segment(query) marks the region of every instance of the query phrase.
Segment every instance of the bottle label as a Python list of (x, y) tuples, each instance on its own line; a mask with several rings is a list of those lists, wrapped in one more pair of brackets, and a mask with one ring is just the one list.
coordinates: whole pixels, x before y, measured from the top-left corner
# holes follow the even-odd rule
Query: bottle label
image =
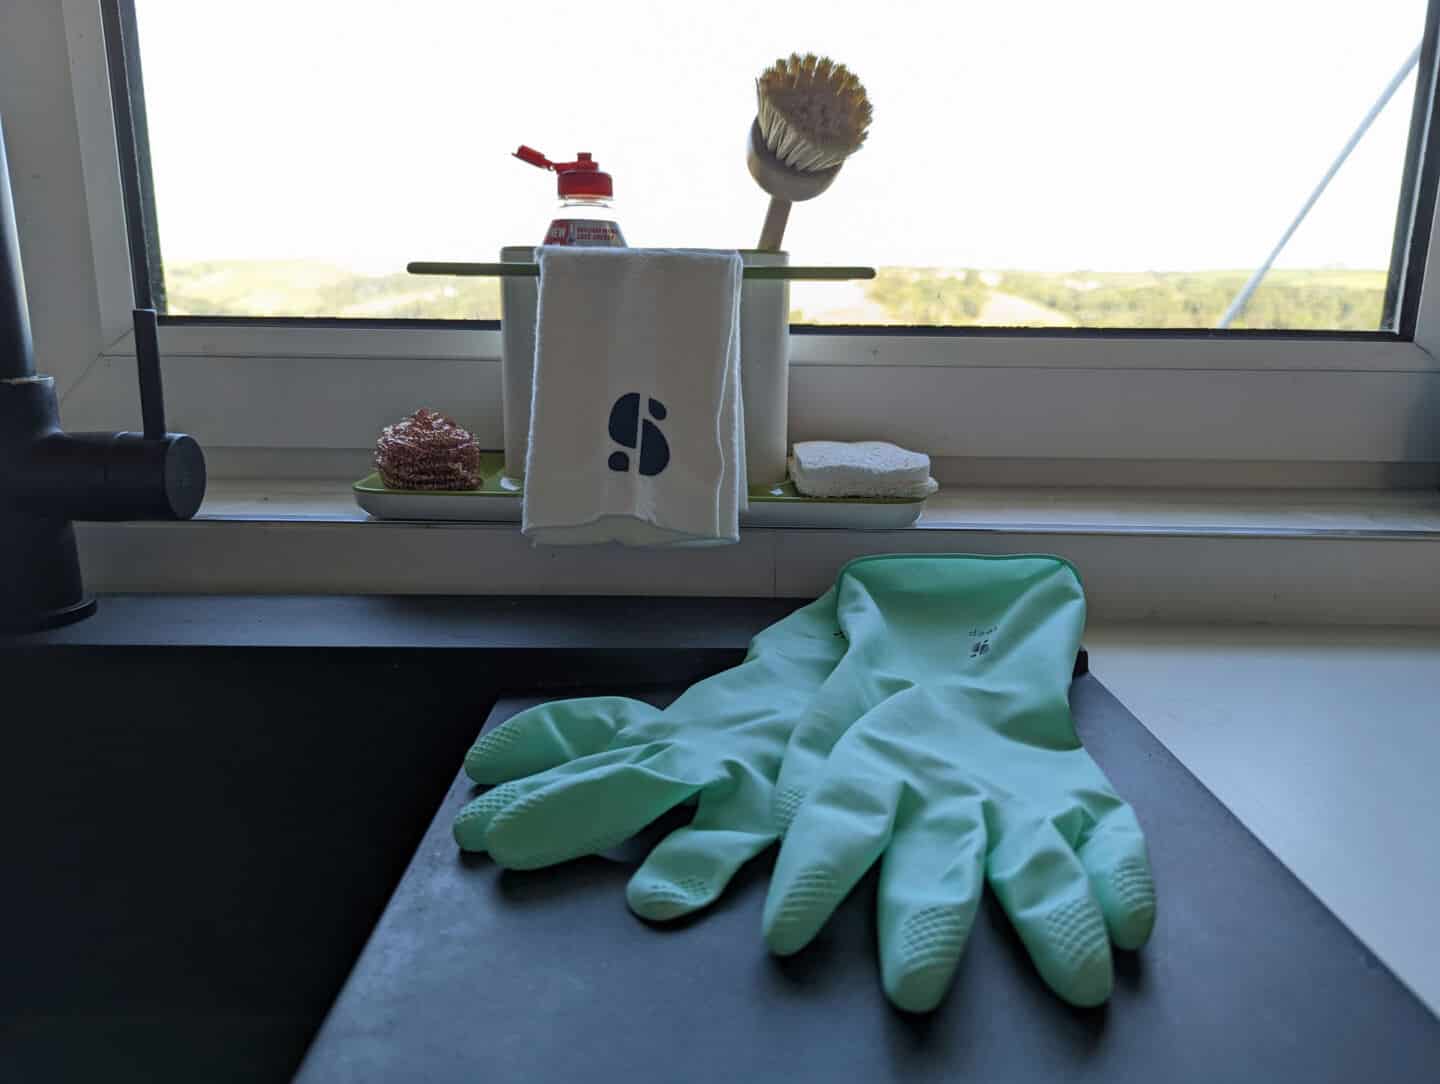
[(545, 245), (599, 246), (625, 247), (625, 242), (617, 223), (609, 221), (586, 219), (556, 219), (551, 222), (544, 241)]

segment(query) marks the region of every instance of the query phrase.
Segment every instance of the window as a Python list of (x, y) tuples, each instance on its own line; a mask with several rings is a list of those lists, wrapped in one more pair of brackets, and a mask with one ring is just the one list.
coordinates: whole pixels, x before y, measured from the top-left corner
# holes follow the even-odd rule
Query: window
[(915, 0), (880, 11), (870, 0), (692, 5), (653, 0), (508, 6), (449, 0), (390, 2), (255, 0), (244, 5), (135, 0), (164, 306), (171, 316), (496, 319), (496, 281), (406, 276), (408, 259), (496, 260), (500, 246), (538, 240), (549, 217), (554, 180), (508, 156), (523, 141), (562, 159), (588, 148), (616, 178), (619, 216), (632, 244), (745, 247), (755, 242), (766, 203), (742, 161), (757, 73), (777, 55), (811, 47), (847, 62), (864, 80), (877, 110), (870, 138), (826, 195), (793, 210), (786, 245), (801, 263), (867, 263), (882, 269), (874, 283), (796, 284), (792, 300), (797, 324), (1215, 329), (1372, 108), (1371, 123), (1229, 326), (1239, 329), (1393, 330), (1410, 226), (1407, 159), (1425, 0), (1374, 0), (1362, 7), (1288, 0), (1223, 0), (1198, 8), (1134, 0), (971, 5)]
[[(1090, 5), (1087, 24), (1058, 4), (1005, 39), (1014, 63), (992, 86), (964, 83), (999, 15), (968, 13), (953, 34), (928, 33), (917, 4), (859, 17), (868, 37), (913, 41), (915, 85), (942, 89), (907, 100), (858, 39), (842, 38), (843, 4), (796, 23), (789, 3), (746, 22), (690, 4), (659, 8), (645, 61), (656, 71), (697, 71), (733, 54), (734, 78), (705, 74), (700, 84), (726, 82), (724, 116), (690, 139), (718, 164), (687, 188), (645, 162), (667, 158), (634, 135), (642, 104), (679, 97), (674, 74), (619, 107), (592, 114), (583, 79), (558, 59), (589, 22), (553, 7), (556, 32), (540, 44), (515, 36), (516, 12), (466, 3), (444, 33), (416, 28), (422, 7), (347, 3), (340, 15), (318, 0), (281, 9), (252, 5), (64, 0), (8, 12), (0, 44), (0, 90), (26, 245), (54, 249), (26, 262), (38, 343), (60, 344), (44, 362), (60, 379), (67, 427), (107, 428), (134, 403), (131, 270), (101, 10), (133, 16), (144, 69), (158, 242), (145, 248), (165, 275), (196, 260), (304, 260), (386, 277), (405, 259), (493, 259), (495, 247), (548, 222), (554, 181), (506, 156), (521, 141), (561, 154), (588, 148), (616, 175), (621, 219), (633, 243), (747, 244), (757, 236), (765, 199), (745, 173), (742, 144), (753, 104), (754, 28), (773, 27), (761, 61), (799, 44), (836, 54), (864, 75), (878, 109), (871, 139), (824, 197), (795, 208), (786, 247), (799, 259), (897, 265), (883, 245), (912, 233), (871, 229), (876, 214), (960, 223), (936, 241), (959, 256), (903, 257), (976, 273), (980, 288), (1006, 294), (982, 272), (1064, 276), (1063, 289), (1095, 300), (1099, 272), (1254, 271), (1412, 50), (1420, 0), (1350, 7), (1341, 31), (1327, 6), (1263, 2), (1191, 12), (1172, 26), (1169, 6)], [(989, 460), (1084, 462), (1086, 480), (1103, 481), (1110, 461), (1304, 464), (1312, 480), (1327, 464), (1440, 463), (1440, 275), (1424, 275), (1434, 225), (1436, 4), (1429, 5), (1420, 59), (1302, 223), (1264, 284), (1320, 297), (1299, 272), (1368, 273), (1388, 291), (1372, 330), (1175, 327), (805, 327), (792, 339), (791, 438), (886, 439), (966, 460), (965, 477), (983, 480)], [(172, 424), (202, 437), (220, 474), (227, 449), (251, 455), (233, 469), (254, 476), (284, 458), (286, 471), (323, 473), (372, 445), (379, 428), (420, 405), (448, 410), (493, 447), (501, 446), (499, 333), (485, 321), (399, 318), (399, 309), (306, 319), (179, 314), (179, 303), (160, 327)], [(167, 92), (162, 21), (204, 14), (217, 21), (186, 35), (192, 71), (242, 86), (249, 106), (166, 118), (172, 95), (201, 97), (194, 81)], [(1266, 144), (1296, 137), (1284, 118), (1301, 112), (1326, 119), (1289, 184), (1265, 187), (1277, 167), (1255, 160)], [(1100, 208), (1077, 186), (1096, 146), (1130, 153), (1135, 179), (1107, 168), (1130, 198)], [(1197, 83), (1220, 95), (1246, 70), (1249, 110), (1181, 111), (1181, 91)], [(1254, 229), (1242, 225), (1234, 190), (1197, 191), (1191, 173), (1213, 159), (1244, 178)], [(1038, 85), (1055, 87), (1022, 141), (995, 119)], [(939, 185), (933, 155), (957, 153), (964, 184), (993, 184), (989, 203)], [(1091, 46), (1060, 81), (1044, 66), (1072, 62), (1038, 44), (1086, 29)], [(530, 92), (564, 75), (575, 88), (563, 128)], [(935, 117), (913, 159), (885, 151), (908, 117)], [(1128, 239), (1108, 267), (1067, 255), (1114, 236)], [(1172, 126), (1138, 124), (1138, 99), (1174, 101)], [(1179, 239), (1212, 234), (1218, 255), (1182, 266)], [(394, 75), (396, 57), (420, 52), (432, 77), (415, 86)], [(1209, 23), (1226, 23), (1222, 49), (1202, 63), (1192, 41)], [(355, 36), (385, 13), (391, 49), (365, 52)], [(617, 31), (637, 8), (607, 5), (604, 40), (639, 48)], [(407, 121), (417, 110), (457, 118), (437, 140)], [(1122, 11), (1132, 13), (1132, 46), (1100, 46)], [(261, 196), (287, 199), (284, 230), (268, 233)], [(1325, 34), (1348, 48), (1332, 68), (1312, 66)], [(173, 185), (186, 175), (201, 188), (189, 217)], [(1022, 172), (1004, 142), (1047, 149)], [(351, 54), (364, 56), (364, 80), (338, 79)], [(321, 91), (323, 110), (297, 90), (309, 70)], [(443, 291), (445, 281), (400, 278), (393, 287)], [(709, 27), (703, 48), (678, 49), (694, 26)], [(671, 238), (660, 227), (665, 214), (681, 215), (686, 232)], [(797, 291), (794, 304), (809, 321), (822, 307)], [(266, 107), (272, 86), (289, 87), (289, 104)], [(690, 196), (666, 211), (656, 191)], [(1129, 63), (1138, 74), (1132, 84), (1112, 73)], [(993, 201), (1019, 192), (1013, 214)], [(247, 24), (270, 26), (260, 43)]]

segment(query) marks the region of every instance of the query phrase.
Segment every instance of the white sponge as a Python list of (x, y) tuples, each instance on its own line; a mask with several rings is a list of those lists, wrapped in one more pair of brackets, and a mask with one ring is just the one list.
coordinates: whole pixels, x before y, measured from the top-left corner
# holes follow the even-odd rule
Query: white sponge
[(817, 497), (884, 497), (920, 500), (936, 492), (938, 485), (930, 476), (930, 460), (927, 455), (906, 450), (890, 443), (878, 441), (853, 442), (809, 441), (795, 443), (790, 475), (801, 495)]

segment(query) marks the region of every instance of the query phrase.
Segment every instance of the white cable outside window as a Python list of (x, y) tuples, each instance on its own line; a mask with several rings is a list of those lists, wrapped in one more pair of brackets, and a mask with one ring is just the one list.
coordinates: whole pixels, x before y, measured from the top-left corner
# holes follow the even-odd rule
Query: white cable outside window
[(1418, 63), (1421, 48), (1418, 44), (1381, 93), (1263, 263), (1252, 275), (1231, 303), (1216, 325), (1217, 329), (1226, 329), (1239, 316), (1283, 249), (1354, 149), (1389, 102), (1398, 88)]

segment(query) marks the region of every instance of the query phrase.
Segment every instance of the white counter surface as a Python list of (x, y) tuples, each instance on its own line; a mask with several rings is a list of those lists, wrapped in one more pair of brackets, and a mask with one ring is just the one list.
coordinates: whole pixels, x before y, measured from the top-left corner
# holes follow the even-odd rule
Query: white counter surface
[(1440, 698), (1440, 632), (1432, 629), (1120, 625), (1092, 625), (1086, 636), (1093, 671), (1180, 760), (1430, 1007), (1440, 1014)]

